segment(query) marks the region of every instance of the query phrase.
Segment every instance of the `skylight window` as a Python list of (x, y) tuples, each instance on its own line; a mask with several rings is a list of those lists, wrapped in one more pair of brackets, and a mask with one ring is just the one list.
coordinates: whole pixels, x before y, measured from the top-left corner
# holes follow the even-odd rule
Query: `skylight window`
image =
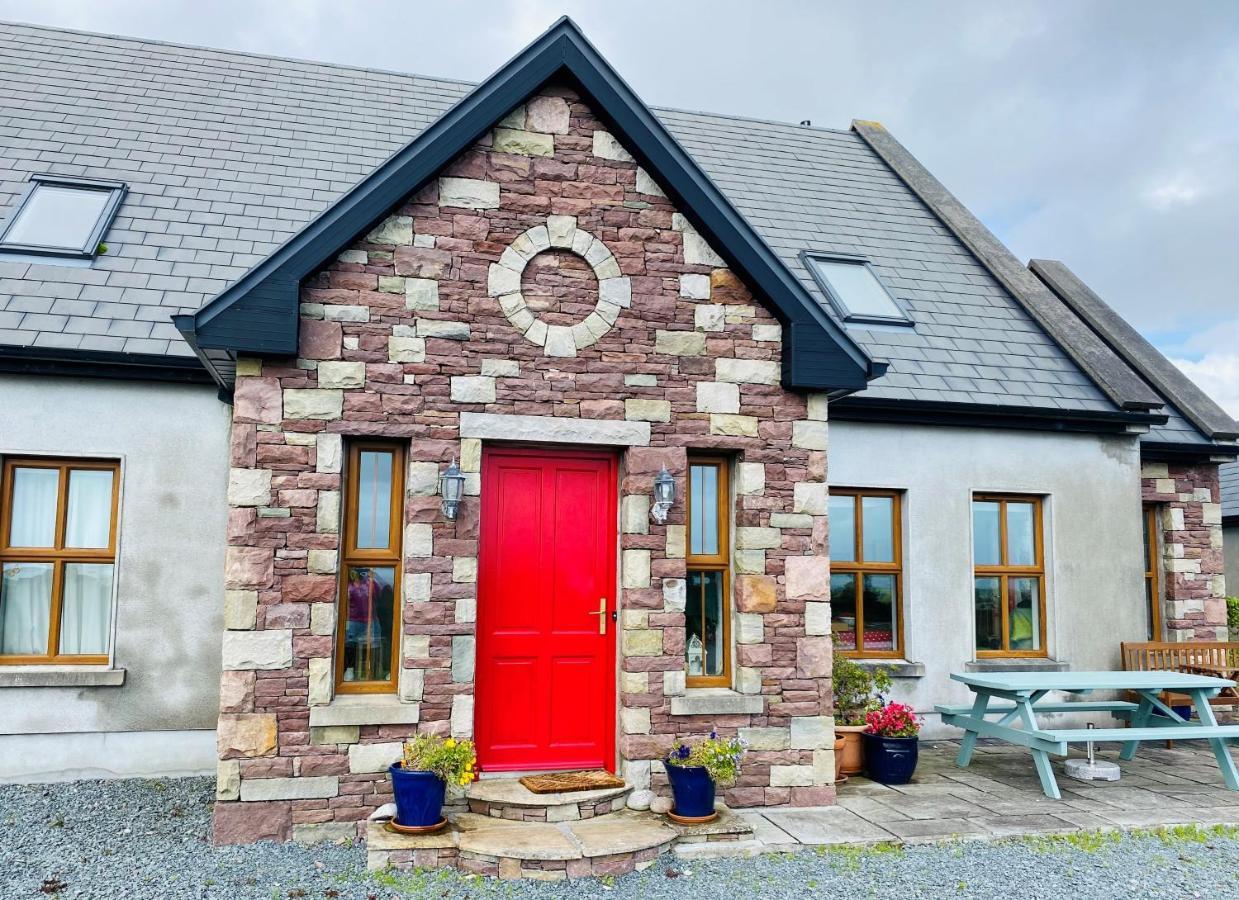
[(0, 226), (0, 250), (19, 253), (90, 258), (97, 254), (100, 244), (116, 213), (125, 192), (125, 185), (118, 182), (56, 176), (33, 175), (31, 185), (6, 223)]
[(882, 283), (866, 260), (857, 258), (833, 258), (808, 256), (806, 262), (818, 283), (840, 316), (847, 322), (863, 322), (881, 324), (910, 324), (910, 317)]

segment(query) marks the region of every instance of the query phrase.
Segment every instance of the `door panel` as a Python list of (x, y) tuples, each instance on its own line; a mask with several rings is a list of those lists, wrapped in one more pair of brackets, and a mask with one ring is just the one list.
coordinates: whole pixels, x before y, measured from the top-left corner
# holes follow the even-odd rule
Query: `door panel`
[[(614, 767), (615, 673), (615, 629), (609, 614), (615, 609), (616, 461), (608, 452), (486, 449), (483, 461), (475, 732), (480, 767), (491, 770), (522, 770)], [(605, 602), (605, 633), (599, 633), (599, 601)]]

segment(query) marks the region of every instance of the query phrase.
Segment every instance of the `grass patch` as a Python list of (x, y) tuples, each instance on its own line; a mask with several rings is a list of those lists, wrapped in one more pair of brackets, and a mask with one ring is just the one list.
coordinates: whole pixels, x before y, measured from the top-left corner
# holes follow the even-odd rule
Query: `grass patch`
[(817, 848), (817, 853), (827, 858), (834, 869), (844, 872), (857, 872), (866, 861), (902, 856), (905, 850), (901, 844), (890, 842), (881, 842), (870, 845), (863, 846), (849, 845), (825, 845)]
[(1032, 835), (1015, 839), (1037, 852), (1049, 852), (1065, 849), (1072, 849), (1085, 853), (1095, 853), (1113, 849), (1126, 838), (1137, 839), (1155, 839), (1168, 847), (1181, 847), (1196, 844), (1204, 844), (1217, 839), (1239, 840), (1239, 827), (1223, 825), (1208, 826), (1198, 825), (1179, 825), (1127, 830), (1082, 831), (1058, 834)]

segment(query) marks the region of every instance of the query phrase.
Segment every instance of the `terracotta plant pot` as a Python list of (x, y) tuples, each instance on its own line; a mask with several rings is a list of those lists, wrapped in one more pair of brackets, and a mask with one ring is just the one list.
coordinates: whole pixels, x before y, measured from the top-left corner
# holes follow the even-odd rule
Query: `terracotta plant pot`
[[(841, 774), (848, 775), (860, 774), (864, 768), (864, 753), (861, 735), (868, 726), (862, 725), (857, 726), (835, 725), (836, 737), (844, 738), (844, 746), (842, 752), (837, 758), (837, 767), (839, 767)], [(841, 767), (838, 761), (842, 760)]]
[(834, 779), (836, 784), (841, 783), (847, 779), (842, 770), (843, 762), (843, 752), (846, 742), (845, 738), (841, 736), (836, 736), (833, 747), (835, 764)]

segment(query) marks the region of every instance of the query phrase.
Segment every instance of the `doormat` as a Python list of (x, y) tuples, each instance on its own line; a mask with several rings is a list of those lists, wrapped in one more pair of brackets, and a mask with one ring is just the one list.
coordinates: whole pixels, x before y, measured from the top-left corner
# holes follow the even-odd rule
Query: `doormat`
[(603, 770), (590, 771), (570, 772), (520, 777), (519, 782), (534, 794), (563, 793), (625, 787), (625, 781)]

